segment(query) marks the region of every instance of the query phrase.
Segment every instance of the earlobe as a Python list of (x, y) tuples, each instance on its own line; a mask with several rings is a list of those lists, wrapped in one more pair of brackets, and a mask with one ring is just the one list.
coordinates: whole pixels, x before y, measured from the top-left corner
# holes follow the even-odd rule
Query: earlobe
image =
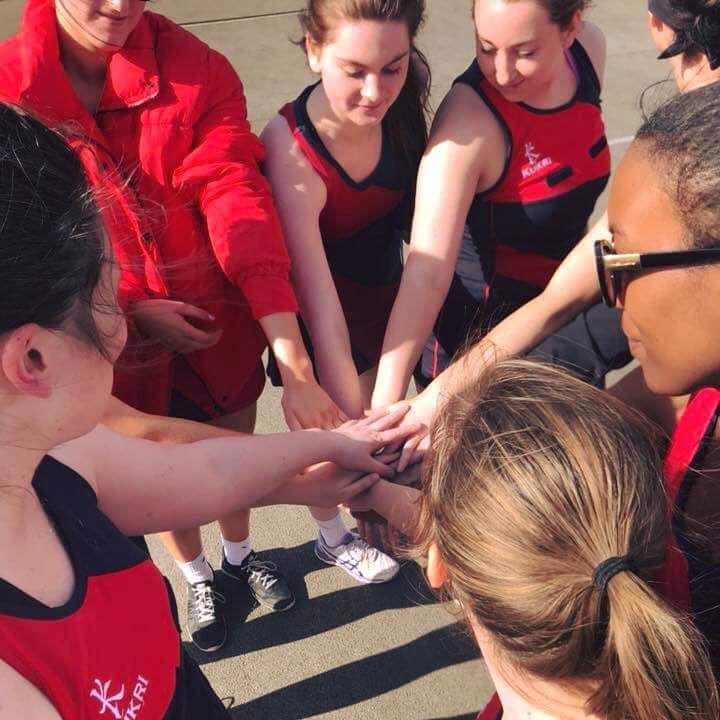
[[(672, 43), (672, 36), (668, 39), (665, 32), (667, 27), (663, 21), (653, 14), (648, 11), (648, 23), (652, 42), (656, 49), (661, 51), (665, 49), (668, 45)], [(672, 34), (674, 36), (674, 30)]]
[(427, 575), (428, 581), (433, 588), (438, 589), (442, 587), (446, 582), (447, 578), (447, 572), (444, 564), (440, 556), (439, 550), (434, 543), (430, 547), (428, 552), (427, 571)]
[(566, 50), (570, 48), (578, 37), (583, 27), (583, 22), (581, 10), (578, 10), (573, 17), (568, 27), (564, 31), (564, 40), (563, 45)]
[(312, 72), (319, 74), (321, 70), (320, 65), (320, 49), (312, 40), (309, 35), (306, 34), (305, 39), (305, 48), (309, 66)]
[(25, 325), (9, 334), (0, 348), (0, 365), (7, 380), (20, 392), (42, 398), (50, 397), (50, 386), (46, 364), (42, 353), (36, 345), (38, 326), (34, 325)]

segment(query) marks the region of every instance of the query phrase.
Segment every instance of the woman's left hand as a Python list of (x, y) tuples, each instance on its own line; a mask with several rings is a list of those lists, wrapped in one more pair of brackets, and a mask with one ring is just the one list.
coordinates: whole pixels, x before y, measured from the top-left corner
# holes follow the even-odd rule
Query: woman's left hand
[(282, 398), (282, 406), (288, 428), (292, 431), (303, 429), (318, 428), (329, 430), (336, 428), (346, 422), (347, 418), (318, 383), (314, 380), (298, 382), (285, 386)]

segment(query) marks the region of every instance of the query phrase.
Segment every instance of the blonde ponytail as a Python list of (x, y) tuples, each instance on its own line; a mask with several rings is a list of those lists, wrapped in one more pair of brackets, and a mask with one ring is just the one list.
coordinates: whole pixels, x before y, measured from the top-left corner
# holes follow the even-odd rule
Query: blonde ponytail
[(689, 620), (673, 610), (653, 592), (645, 581), (625, 571), (614, 578), (607, 588), (607, 639), (600, 660), (600, 668), (609, 681), (601, 685), (589, 702), (592, 711), (611, 720), (714, 720), (720, 717), (717, 690), (711, 667), (703, 646), (703, 639)]

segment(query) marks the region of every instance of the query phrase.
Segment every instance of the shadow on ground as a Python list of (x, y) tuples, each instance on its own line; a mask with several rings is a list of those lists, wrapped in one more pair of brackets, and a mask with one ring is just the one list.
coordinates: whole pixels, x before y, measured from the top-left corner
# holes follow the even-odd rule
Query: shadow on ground
[[(238, 720), (265, 720), (271, 717), (280, 717), (284, 720), (301, 720), (344, 708), (397, 689), (435, 671), (477, 658), (477, 649), (458, 624), (428, 633), (411, 642), (388, 651), (352, 662), (277, 690), (233, 709), (230, 715)], [(468, 715), (443, 720), (463, 720), (474, 716)]]
[(267, 613), (248, 622), (247, 618), (256, 606), (245, 588), (222, 574), (218, 575), (219, 589), (230, 600), (226, 616), (229, 633), (228, 642), (220, 653), (205, 654), (198, 651), (191, 642), (184, 645), (191, 656), (201, 665), (312, 637), (386, 610), (407, 608), (435, 603), (418, 566), (411, 562), (405, 563), (397, 579), (388, 584), (378, 585), (359, 585), (329, 593), (309, 600), (304, 575), (320, 570), (339, 571), (322, 564), (315, 556), (313, 550), (314, 543), (310, 542), (293, 548), (272, 550), (261, 553), (262, 558), (277, 563), (283, 570), (296, 595), (296, 606), (284, 613)]

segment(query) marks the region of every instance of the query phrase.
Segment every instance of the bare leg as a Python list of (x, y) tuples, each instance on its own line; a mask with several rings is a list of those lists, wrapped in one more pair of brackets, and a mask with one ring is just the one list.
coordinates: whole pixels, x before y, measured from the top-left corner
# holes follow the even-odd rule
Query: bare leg
[[(196, 559), (203, 551), (200, 532), (200, 528), (192, 528), (187, 530), (166, 532), (160, 534), (161, 540), (170, 554), (177, 563), (187, 563)], [(252, 433), (254, 429), (256, 416), (256, 403), (238, 412), (213, 420), (209, 424), (246, 433)], [(232, 541), (243, 541), (249, 536), (249, 510), (241, 510), (233, 513), (220, 520), (221, 529), (225, 538)]]
[[(225, 539), (232, 542), (241, 542), (249, 537), (250, 530), (249, 526), (250, 514), (250, 509), (236, 511), (220, 519), (219, 522), (222, 534)], [(250, 434), (254, 431), (257, 413), (257, 405), (255, 403), (240, 411), (214, 420), (210, 424), (239, 432)]]

